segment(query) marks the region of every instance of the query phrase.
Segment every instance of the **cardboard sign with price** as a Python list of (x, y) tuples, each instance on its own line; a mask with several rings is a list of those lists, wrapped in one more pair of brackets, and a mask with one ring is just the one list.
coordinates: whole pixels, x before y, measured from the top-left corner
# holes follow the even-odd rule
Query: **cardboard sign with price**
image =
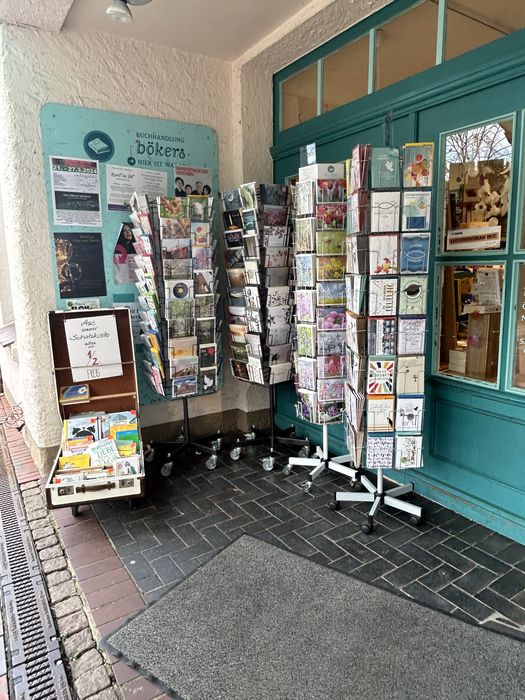
[(116, 320), (113, 314), (93, 316), (65, 320), (65, 329), (73, 381), (91, 381), (107, 377), (118, 376), (123, 374)]

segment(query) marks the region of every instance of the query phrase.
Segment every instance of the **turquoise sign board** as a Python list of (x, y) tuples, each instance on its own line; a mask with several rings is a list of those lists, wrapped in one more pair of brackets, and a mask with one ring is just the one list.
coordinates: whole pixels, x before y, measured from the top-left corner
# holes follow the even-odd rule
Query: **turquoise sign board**
[[(102, 309), (134, 303), (137, 293), (132, 280), (116, 281), (113, 258), (122, 223), (129, 222), (126, 200), (127, 194), (134, 185), (139, 193), (175, 195), (175, 171), (188, 174), (187, 183), (202, 171), (202, 182), (207, 178), (213, 197), (218, 198), (217, 138), (214, 130), (206, 126), (58, 104), (47, 104), (42, 108), (40, 117), (52, 252), (54, 264), (56, 303), (57, 309), (69, 309), (74, 297), (75, 302), (97, 298)], [(141, 404), (164, 400), (153, 393), (142, 375), (141, 342), (136, 347)], [(68, 285), (58, 271), (65, 259), (68, 263), (69, 280), (77, 283)], [(77, 251), (78, 260), (69, 259), (73, 248)]]

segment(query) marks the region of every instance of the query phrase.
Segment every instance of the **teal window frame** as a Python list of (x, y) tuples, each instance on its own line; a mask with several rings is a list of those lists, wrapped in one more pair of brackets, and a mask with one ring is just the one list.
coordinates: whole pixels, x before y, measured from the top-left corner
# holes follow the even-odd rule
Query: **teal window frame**
[[(316, 96), (317, 112), (317, 118), (323, 114), (323, 65), (326, 58), (337, 51), (368, 35), (369, 43), (368, 70), (368, 95), (376, 91), (376, 56), (377, 30), (390, 21), (425, 1), (426, 0), (393, 0), (391, 3), (372, 14), (314, 50), (281, 70), (273, 76), (274, 84), (274, 98), (273, 115), (275, 128), (274, 141), (277, 133), (282, 133), (282, 86), (285, 81), (312, 65), (317, 64), (317, 92)], [(448, 0), (434, 0), (438, 7), (438, 13), (435, 66), (442, 64), (445, 60)], [(294, 129), (298, 124), (284, 130)], [(339, 109), (345, 105), (334, 108)]]

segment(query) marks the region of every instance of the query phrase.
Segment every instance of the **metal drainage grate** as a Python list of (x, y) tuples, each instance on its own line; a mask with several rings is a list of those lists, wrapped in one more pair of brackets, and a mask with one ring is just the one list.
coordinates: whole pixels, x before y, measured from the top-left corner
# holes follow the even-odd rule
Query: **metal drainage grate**
[(8, 659), (10, 679), (16, 700), (70, 700), (69, 685), (60, 654), (58, 639), (47, 597), (45, 586), (20, 496), (0, 453), (0, 583), (2, 591), (4, 619), (6, 632), (6, 648), (10, 655)]

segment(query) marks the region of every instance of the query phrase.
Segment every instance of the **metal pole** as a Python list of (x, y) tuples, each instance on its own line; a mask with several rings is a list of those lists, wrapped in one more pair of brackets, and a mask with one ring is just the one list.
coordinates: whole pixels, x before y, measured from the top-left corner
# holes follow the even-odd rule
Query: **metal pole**
[(274, 430), (275, 424), (274, 420), (275, 406), (275, 385), (269, 385), (270, 401), (270, 449), (273, 454), (274, 448)]
[(325, 422), (323, 425), (323, 459), (326, 463), (328, 459), (328, 426)]
[(190, 440), (190, 429), (189, 418), (188, 401), (187, 397), (183, 397), (183, 408), (184, 434), (185, 444), (189, 444)]

